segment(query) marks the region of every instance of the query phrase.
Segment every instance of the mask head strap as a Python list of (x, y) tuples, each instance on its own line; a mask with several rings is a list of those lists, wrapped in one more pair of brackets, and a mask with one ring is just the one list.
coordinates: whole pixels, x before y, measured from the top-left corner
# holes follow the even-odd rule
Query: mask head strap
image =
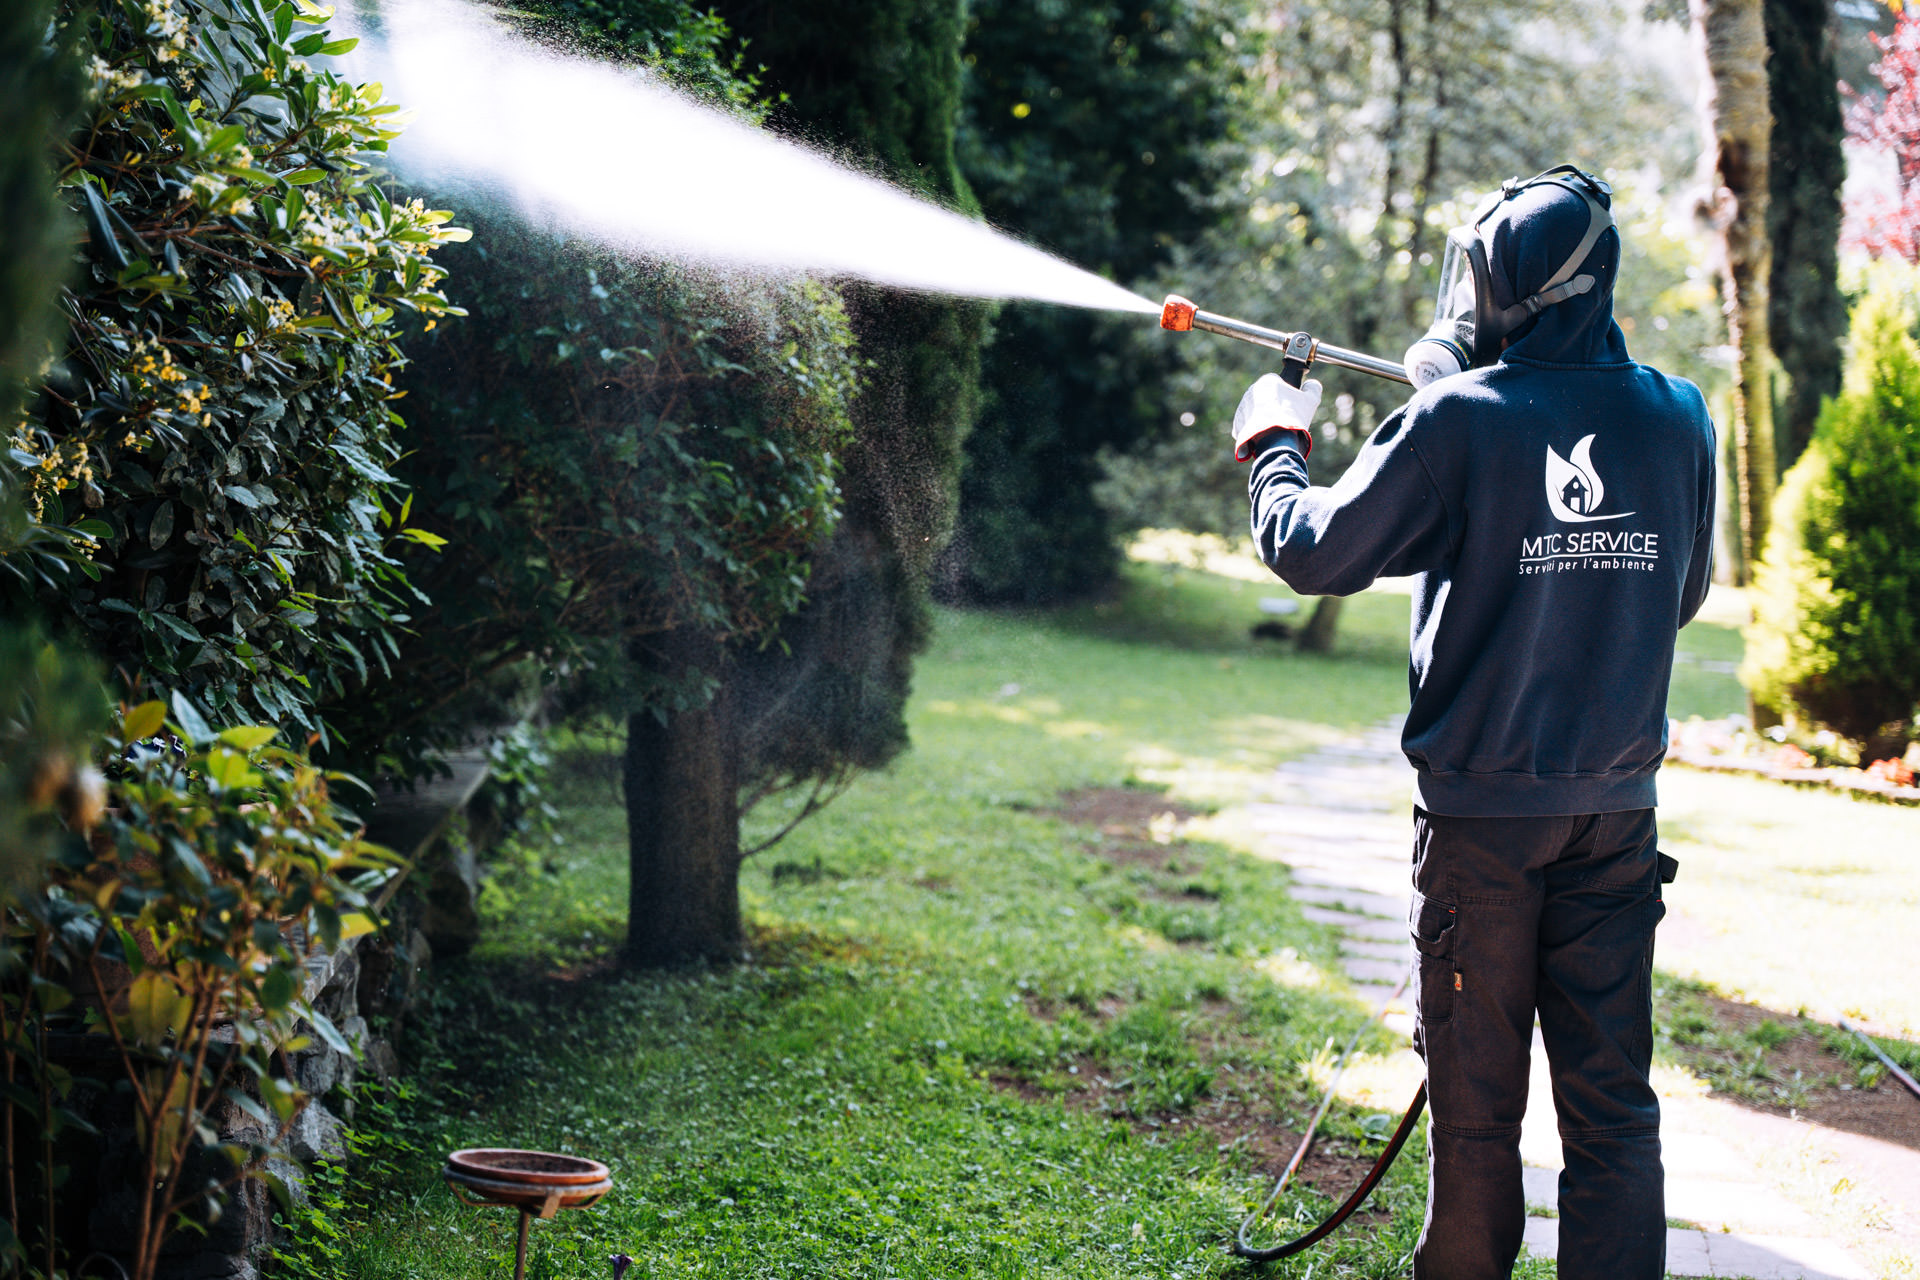
[[(1510, 177), (1469, 227), (1451, 233), (1470, 257), (1476, 293), (1476, 311), (1473, 362), (1476, 366), (1491, 364), (1499, 356), (1499, 341), (1547, 307), (1591, 291), (1597, 281), (1590, 274), (1573, 275), (1603, 235), (1615, 224), (1604, 200), (1613, 194), (1608, 183), (1571, 165), (1559, 165), (1523, 181)], [(1560, 267), (1539, 290), (1509, 307), (1495, 309), (1492, 302), (1490, 261), (1482, 227), (1507, 202), (1531, 187), (1548, 184), (1557, 185), (1580, 197), (1587, 206), (1590, 221), (1584, 237)]]

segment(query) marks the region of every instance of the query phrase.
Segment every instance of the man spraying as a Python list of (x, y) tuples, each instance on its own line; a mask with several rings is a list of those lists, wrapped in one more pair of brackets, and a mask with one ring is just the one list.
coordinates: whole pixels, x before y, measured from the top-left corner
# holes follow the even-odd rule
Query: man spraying
[(1413, 575), (1409, 711), (1402, 745), (1416, 772), (1411, 930), (1416, 953), (1417, 1048), (1425, 1060), (1431, 1108), (1429, 1205), (1414, 1265), (1416, 1280), (1491, 1280), (1510, 1276), (1525, 1228), (1519, 1141), (1535, 1015), (1548, 1053), (1565, 1163), (1559, 1186), (1559, 1275), (1574, 1280), (1657, 1280), (1664, 1272), (1665, 1218), (1657, 1099), (1650, 1085), (1652, 944), (1673, 862), (1656, 851), (1655, 779), (1667, 742), (1665, 708), (1677, 630), (1694, 616), (1709, 586), (1715, 479), (1714, 429), (1697, 388), (1632, 362), (1611, 308), (1621, 249), (1606, 183), (1567, 165), (1505, 188), (1449, 240), (1433, 327), (1406, 356), (1415, 395), (1382, 424), (1335, 486), (1309, 487), (1307, 463), (1320, 384), (1293, 387), (1269, 373), (1247, 390), (1232, 424), (1237, 457), (1251, 457), (1252, 534), (1267, 566), (1301, 593), (1350, 595), (1382, 576)]

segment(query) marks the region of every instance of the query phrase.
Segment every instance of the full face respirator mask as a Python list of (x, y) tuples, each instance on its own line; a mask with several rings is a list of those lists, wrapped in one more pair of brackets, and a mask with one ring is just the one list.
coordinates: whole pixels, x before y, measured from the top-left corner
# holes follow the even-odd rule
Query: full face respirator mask
[[(1596, 283), (1592, 274), (1574, 274), (1605, 232), (1614, 225), (1607, 203), (1612, 189), (1605, 182), (1570, 165), (1561, 165), (1523, 181), (1511, 179), (1482, 208), (1470, 225), (1454, 229), (1447, 240), (1432, 322), (1427, 332), (1408, 349), (1403, 362), (1409, 379), (1416, 389), (1453, 373), (1493, 365), (1510, 337), (1547, 307), (1589, 292)], [(1576, 248), (1539, 290), (1507, 307), (1496, 306), (1486, 226), (1504, 205), (1528, 189), (1553, 184), (1577, 195), (1588, 209), (1588, 229)]]

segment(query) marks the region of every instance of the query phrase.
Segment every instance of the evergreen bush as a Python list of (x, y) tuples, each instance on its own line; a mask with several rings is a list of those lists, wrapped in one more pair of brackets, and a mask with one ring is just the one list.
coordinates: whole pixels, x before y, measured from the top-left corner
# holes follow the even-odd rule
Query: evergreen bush
[(51, 161), (56, 124), (73, 104), (75, 84), (66, 60), (46, 45), (49, 6), (42, 0), (13, 0), (0, 15), (0, 415), (14, 412), (17, 384), (36, 370), (53, 317), (50, 305), (65, 268), (63, 242), (66, 229), (53, 188)]
[[(77, 101), (77, 81), (70, 60), (46, 42), (50, 6), (42, 0), (16, 0), (0, 9), (0, 424), (13, 425), (25, 381), (43, 362), (55, 315), (52, 305), (67, 262), (63, 242), (68, 226), (55, 196), (51, 158), (58, 123)], [(58, 840), (64, 822), (80, 818), (98, 799), (98, 777), (88, 769), (88, 751), (106, 716), (94, 664), (49, 644), (38, 628), (17, 615), (0, 618), (0, 900), (29, 882)], [(40, 578), (59, 580), (75, 552), (68, 536), (29, 521), (19, 499), (22, 478), (9, 451), (0, 450), (0, 578), (21, 587)]]
[(1742, 677), (1758, 704), (1827, 726), (1866, 744), (1865, 759), (1893, 752), (1920, 699), (1920, 353), (1902, 297), (1880, 288), (1863, 299), (1854, 316), (1843, 392), (1823, 409), (1808, 449), (1787, 475), (1773, 506), (1772, 531), (1758, 572)]
[(397, 472), (413, 489), (413, 518), (451, 541), (443, 551), (411, 550), (407, 573), (433, 601), (433, 626), (408, 639), (371, 696), (328, 711), (355, 745), (354, 767), (409, 777), (424, 772), (430, 752), (510, 714), (501, 678), (533, 661), (573, 704), (595, 715), (663, 712), (704, 702), (712, 690), (702, 678), (660, 671), (641, 654), (649, 637), (682, 627), (743, 644), (765, 638), (799, 602), (808, 580), (808, 556), (839, 518), (838, 459), (851, 433), (846, 411), (858, 376), (844, 314), (832, 292), (814, 283), (742, 290), (565, 243), (490, 213), (474, 220), (481, 237), (462, 266), (461, 299), (470, 317), (428, 336), (405, 380), (421, 441)]
[[(429, 767), (435, 750), (520, 710), (535, 678), (554, 717), (627, 720), (626, 794), (632, 851), (628, 958), (640, 963), (739, 953), (740, 799), (844, 773), (850, 750), (791, 769), (799, 737), (783, 729), (820, 705), (803, 683), (839, 688), (850, 645), (785, 662), (800, 634), (785, 625), (805, 601), (849, 598), (843, 566), (816, 573), (845, 508), (846, 459), (861, 449), (850, 414), (865, 371), (841, 294), (819, 282), (717, 277), (554, 238), (477, 191), (452, 186), (444, 197), (478, 213), (479, 241), (461, 262), (460, 294), (471, 318), (434, 334), (407, 380), (424, 440), (398, 472), (416, 491), (415, 515), (453, 540), (444, 555), (410, 557), (410, 571), (435, 602), (437, 629), (409, 643), (373, 698), (338, 714), (387, 773), (413, 777)], [(537, 41), (653, 67), (718, 106), (754, 120), (765, 109), (725, 51), (725, 22), (680, 0), (578, 0), (521, 12), (522, 29)], [(729, 694), (750, 661), (765, 700)]]
[[(153, 1280), (167, 1239), (184, 1227), (204, 1234), (241, 1182), (266, 1174), (268, 1160), (286, 1155), (293, 1123), (309, 1099), (287, 1072), (287, 1056), (317, 1038), (342, 1055), (354, 1050), (306, 991), (312, 958), (376, 927), (365, 889), (393, 870), (396, 858), (357, 837), (328, 794), (340, 776), (317, 768), (300, 752), (275, 745), (271, 726), (236, 726), (216, 732), (179, 696), (127, 709), (104, 744), (112, 777), (106, 804), (77, 820), (42, 881), (0, 914), (0, 937), (20, 959), (0, 994), (7, 1090), (0, 1103), (6, 1142), (4, 1211), (18, 1220), (0, 1224), (0, 1270), (10, 1249), (41, 1264), (39, 1275), (50, 1276), (112, 1232), (133, 1280)], [(102, 1088), (130, 1105), (134, 1149), (119, 1158), (103, 1153), (93, 1121)], [(79, 1082), (65, 1064), (43, 1057), (50, 1036), (94, 1041), (107, 1078)], [(126, 1159), (128, 1198), (108, 1212), (91, 1173), (113, 1158)]]

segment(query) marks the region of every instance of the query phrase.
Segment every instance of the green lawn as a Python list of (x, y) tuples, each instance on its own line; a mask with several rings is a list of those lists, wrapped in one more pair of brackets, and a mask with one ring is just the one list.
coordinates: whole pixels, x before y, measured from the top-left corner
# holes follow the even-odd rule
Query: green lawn
[[(433, 1010), (418, 1022), (410, 1099), (367, 1100), (361, 1141), (384, 1170), (321, 1202), (287, 1271), (355, 1277), (499, 1277), (511, 1263), (510, 1216), (459, 1207), (433, 1175), (443, 1152), (461, 1145), (514, 1145), (589, 1153), (614, 1165), (619, 1189), (602, 1206), (535, 1226), (534, 1277), (597, 1277), (616, 1250), (640, 1259), (635, 1276), (1204, 1276), (1248, 1274), (1220, 1246), (1264, 1181), (1218, 1117), (1304, 1119), (1327, 1049), (1363, 1012), (1335, 971), (1332, 940), (1285, 897), (1284, 871), (1236, 846), (1230, 821), (1219, 844), (1168, 846), (1168, 860), (1107, 861), (1088, 851), (1092, 835), (1048, 813), (1065, 788), (1158, 788), (1197, 808), (1242, 804), (1278, 762), (1391, 715), (1403, 704), (1406, 597), (1383, 590), (1348, 604), (1340, 653), (1316, 659), (1247, 635), (1261, 598), (1285, 589), (1209, 573), (1138, 565), (1113, 601), (1055, 613), (943, 613), (910, 711), (916, 748), (747, 867), (742, 893), (754, 928), (753, 960), (726, 970), (624, 977), (605, 966), (622, 930), (625, 842), (609, 743), (566, 742), (554, 774), (566, 844), (503, 859), (487, 904), (493, 930), (478, 954), (443, 967)], [(1869, 842), (1896, 841), (1914, 816), (1785, 791), (1718, 800), (1698, 777), (1671, 782), (1671, 831), (1687, 890), (1737, 921), (1750, 886), (1729, 871), (1742, 841), (1863, 820)], [(1403, 1276), (1418, 1227), (1425, 1171), (1411, 1152), (1383, 1189), (1386, 1218), (1273, 1275)], [(1698, 666), (1686, 685), (1687, 710), (1720, 715), (1739, 694), (1725, 673)], [(1731, 989), (1751, 949), (1688, 949), (1688, 972)], [(1382, 1119), (1336, 1110), (1329, 1132), (1359, 1153)], [(1725, 654), (1738, 633), (1712, 622), (1687, 633), (1699, 653)], [(1326, 1199), (1302, 1190), (1284, 1208), (1297, 1218), (1326, 1209)]]
[(1920, 919), (1920, 810), (1864, 802), (1829, 793), (1796, 790), (1754, 779), (1674, 769), (1661, 776), (1661, 846), (1681, 861), (1681, 873), (1666, 895), (1672, 913), (1657, 943), (1657, 963), (1668, 972), (1709, 983), (1723, 993), (1787, 1013), (1801, 1011), (1827, 1022), (1842, 1014), (1920, 1040), (1920, 996), (1907, 969), (1916, 952), (1915, 922)]

